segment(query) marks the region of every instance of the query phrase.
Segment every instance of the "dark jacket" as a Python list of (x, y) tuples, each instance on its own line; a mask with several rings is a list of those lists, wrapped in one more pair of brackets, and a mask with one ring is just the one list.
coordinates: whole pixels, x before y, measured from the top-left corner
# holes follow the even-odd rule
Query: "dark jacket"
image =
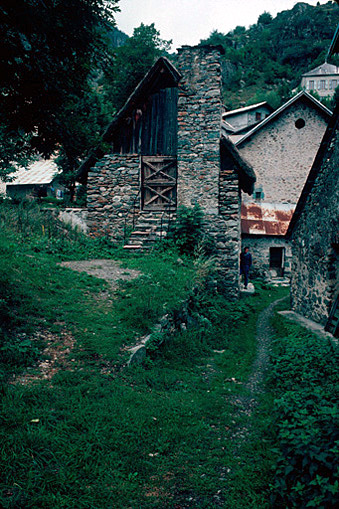
[(240, 256), (240, 268), (244, 270), (249, 270), (252, 264), (252, 257), (251, 253), (247, 252), (246, 255), (243, 251)]

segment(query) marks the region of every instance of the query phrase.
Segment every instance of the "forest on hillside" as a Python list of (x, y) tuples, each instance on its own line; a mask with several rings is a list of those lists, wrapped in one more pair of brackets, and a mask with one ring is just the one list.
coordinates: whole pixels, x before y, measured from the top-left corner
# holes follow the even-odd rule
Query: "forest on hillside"
[[(81, 161), (102, 142), (102, 134), (114, 115), (118, 111), (137, 84), (159, 56), (165, 55), (175, 62), (176, 56), (170, 53), (171, 41), (163, 40), (154, 24), (137, 26), (131, 38), (120, 31), (115, 22), (115, 14), (120, 0), (74, 0), (71, 5), (67, 0), (60, 0), (56, 3), (37, 3), (25, 0), (18, 6), (7, 0), (0, 14), (0, 32), (3, 43), (0, 58), (0, 174), (5, 177), (17, 165), (26, 166), (31, 159), (39, 155), (47, 158), (58, 152), (57, 162), (62, 172), (63, 183), (71, 189)], [(281, 12), (274, 18), (267, 12), (261, 13), (256, 24), (247, 28), (239, 26), (227, 34), (215, 31), (200, 44), (221, 44), (225, 50), (223, 61), (224, 103), (230, 109), (266, 100), (275, 108), (290, 97), (299, 84), (302, 73), (324, 62), (327, 50), (337, 25), (339, 8), (333, 1), (322, 5), (312, 6), (306, 3), (297, 3), (293, 9)]]
[[(257, 23), (247, 28), (239, 26), (227, 34), (215, 31), (206, 39), (200, 42), (204, 44), (221, 44), (225, 50), (223, 61), (224, 101), (227, 108), (231, 109), (261, 101), (266, 100), (275, 108), (285, 101), (299, 85), (303, 73), (321, 64), (325, 61), (328, 48), (339, 20), (339, 8), (334, 2), (330, 1), (325, 4), (313, 6), (303, 2), (298, 3), (290, 10), (281, 11), (274, 19), (267, 11), (259, 16)], [(332, 59), (330, 62), (338, 65), (338, 61)]]

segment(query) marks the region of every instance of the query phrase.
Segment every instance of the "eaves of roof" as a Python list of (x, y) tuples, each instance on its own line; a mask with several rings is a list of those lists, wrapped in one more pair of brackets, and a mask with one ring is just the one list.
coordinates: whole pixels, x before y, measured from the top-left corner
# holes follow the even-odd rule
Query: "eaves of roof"
[(300, 99), (305, 99), (309, 101), (316, 108), (329, 119), (332, 115), (332, 111), (330, 110), (319, 101), (306, 91), (302, 90), (270, 115), (248, 132), (239, 140), (235, 144), (238, 148), (245, 141), (249, 139), (264, 127), (275, 119), (280, 115), (292, 105)]
[(329, 48), (326, 59), (330, 58), (333, 55), (339, 52), (339, 23), (334, 34), (334, 35)]
[(252, 167), (241, 155), (235, 146), (229, 138), (221, 135), (220, 143), (231, 157), (234, 163), (237, 172), (239, 177), (239, 181), (241, 189), (248, 194), (252, 194), (254, 189), (254, 185), (256, 181), (256, 176), (254, 171)]
[(262, 102), (244, 107), (229, 111), (223, 113), (222, 116), (224, 118), (228, 117), (242, 113), (253, 110), (254, 109), (265, 106), (267, 106), (268, 109), (272, 110), (273, 108), (265, 101), (263, 102)]
[[(162, 70), (166, 70), (169, 79), (174, 86), (178, 84), (182, 76), (172, 63), (165, 57), (160, 57), (154, 64), (134, 90), (118, 113), (116, 114), (104, 133), (102, 139), (103, 142), (109, 142), (117, 129), (119, 129), (120, 122), (137, 104), (140, 99), (151, 92), (152, 86), (154, 89), (154, 83), (157, 79), (157, 73), (163, 74)], [(96, 162), (104, 156), (104, 152), (101, 147), (97, 147), (92, 153), (80, 166), (77, 173), (77, 180), (82, 181), (90, 168), (94, 166)]]

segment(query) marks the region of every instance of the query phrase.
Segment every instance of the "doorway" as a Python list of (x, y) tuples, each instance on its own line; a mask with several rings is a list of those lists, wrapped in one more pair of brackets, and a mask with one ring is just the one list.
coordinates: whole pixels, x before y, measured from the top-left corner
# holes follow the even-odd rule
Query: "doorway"
[(277, 278), (278, 277), (282, 277), (284, 274), (284, 260), (285, 248), (281, 247), (271, 247), (270, 249), (270, 253), (269, 266), (271, 271), (276, 273)]

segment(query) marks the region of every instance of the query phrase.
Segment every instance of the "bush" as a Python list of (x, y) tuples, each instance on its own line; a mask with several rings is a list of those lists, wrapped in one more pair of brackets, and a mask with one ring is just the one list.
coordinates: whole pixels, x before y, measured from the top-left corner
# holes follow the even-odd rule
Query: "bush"
[(280, 338), (276, 344), (270, 381), (274, 386), (278, 397), (274, 404), (274, 416), (280, 450), (275, 469), (275, 478), (272, 488), (271, 502), (273, 507), (305, 507), (328, 508), (334, 507), (339, 501), (338, 495), (339, 491), (338, 479), (339, 469), (337, 460), (339, 451), (339, 425), (337, 368), (339, 359), (337, 346), (325, 339), (317, 338), (306, 332), (297, 331), (294, 326), (287, 326), (288, 337)]
[(212, 238), (204, 232), (203, 223), (203, 212), (199, 204), (195, 204), (194, 207), (179, 206), (177, 210), (177, 217), (175, 222), (171, 226), (168, 235), (168, 239), (169, 243), (174, 242), (174, 243), (182, 254), (193, 254), (198, 246), (203, 247), (206, 254), (210, 254), (213, 252), (214, 242)]

